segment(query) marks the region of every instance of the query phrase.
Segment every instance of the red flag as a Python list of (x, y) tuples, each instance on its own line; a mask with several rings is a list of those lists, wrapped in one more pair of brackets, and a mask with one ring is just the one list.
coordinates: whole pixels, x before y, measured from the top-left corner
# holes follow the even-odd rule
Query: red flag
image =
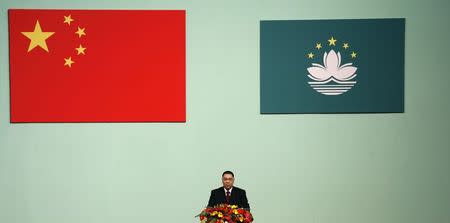
[(10, 81), (11, 123), (33, 122), (185, 122), (185, 11), (181, 10), (14, 10), (9, 10)]

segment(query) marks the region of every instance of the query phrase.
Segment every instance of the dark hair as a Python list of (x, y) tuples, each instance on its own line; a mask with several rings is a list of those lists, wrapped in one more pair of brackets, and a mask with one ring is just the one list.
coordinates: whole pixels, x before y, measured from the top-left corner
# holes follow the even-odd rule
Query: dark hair
[(231, 174), (234, 178), (234, 176), (233, 172), (229, 171), (225, 171), (224, 173), (223, 171), (222, 177), (226, 174)]

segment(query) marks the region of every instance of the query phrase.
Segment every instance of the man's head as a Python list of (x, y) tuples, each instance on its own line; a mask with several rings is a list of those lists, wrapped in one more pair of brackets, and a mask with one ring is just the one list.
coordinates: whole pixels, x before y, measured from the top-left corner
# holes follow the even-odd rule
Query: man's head
[(222, 180), (224, 188), (228, 189), (232, 187), (234, 182), (234, 176), (233, 172), (229, 171), (224, 171), (226, 172), (223, 172), (222, 176)]

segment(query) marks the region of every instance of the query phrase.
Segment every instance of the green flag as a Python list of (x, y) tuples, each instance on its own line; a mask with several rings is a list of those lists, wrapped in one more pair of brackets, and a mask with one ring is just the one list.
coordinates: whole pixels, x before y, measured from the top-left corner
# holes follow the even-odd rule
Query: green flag
[(346, 20), (297, 20), (275, 21), (260, 21), (260, 90), (261, 114), (318, 113), (393, 113), (404, 112), (404, 59), (405, 19), (350, 19)]

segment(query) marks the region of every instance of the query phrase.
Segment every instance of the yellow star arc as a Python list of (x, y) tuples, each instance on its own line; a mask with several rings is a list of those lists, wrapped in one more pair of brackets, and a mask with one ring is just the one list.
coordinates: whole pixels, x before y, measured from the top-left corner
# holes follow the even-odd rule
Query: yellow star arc
[(27, 53), (28, 52), (29, 52), (38, 46), (43, 49), (47, 52), (49, 52), (49, 50), (46, 43), (46, 40), (56, 32), (43, 32), (41, 28), (40, 24), (38, 20), (36, 20), (36, 22), (35, 27), (33, 32), (21, 32), (23, 35), (30, 39), (30, 42)]
[(64, 23), (67, 23), (70, 27), (71, 22), (75, 20), (71, 18), (71, 15), (67, 15), (69, 16), (64, 16)]
[(356, 58), (357, 57), (357, 53), (353, 51), (351, 54), (352, 59), (353, 58)]
[(78, 30), (74, 33), (78, 34), (79, 38), (80, 38), (84, 35), (86, 35), (85, 30), (85, 28), (82, 28), (78, 27)]
[(72, 59), (71, 57), (67, 57), (69, 58), (64, 58), (65, 61), (64, 66), (66, 66), (71, 67), (73, 63), (75, 63)]
[(329, 44), (329, 46), (333, 46), (331, 45), (336, 46), (336, 42), (337, 40), (333, 38), (335, 37), (330, 37), (332, 38), (328, 40)]
[(307, 54), (307, 57), (310, 59), (312, 59), (314, 56), (315, 55), (311, 52)]
[(85, 50), (88, 48), (83, 47), (80, 43), (79, 47), (75, 48), (76, 52), (77, 50), (77, 55), (81, 55), (79, 54), (85, 55)]
[(316, 47), (319, 51), (322, 47), (322, 44), (320, 43), (316, 43)]
[(344, 43), (343, 46), (344, 49), (348, 49), (349, 48), (349, 44), (348, 43)]

